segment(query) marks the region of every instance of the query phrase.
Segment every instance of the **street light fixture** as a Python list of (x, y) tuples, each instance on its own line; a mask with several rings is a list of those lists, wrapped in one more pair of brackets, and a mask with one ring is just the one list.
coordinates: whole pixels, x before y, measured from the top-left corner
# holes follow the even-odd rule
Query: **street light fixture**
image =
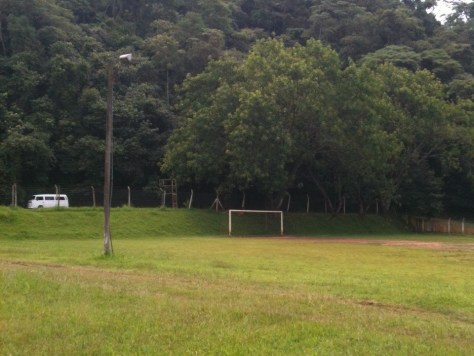
[[(114, 63), (111, 63), (108, 67), (107, 99), (106, 129), (105, 142), (104, 178), (104, 230), (103, 234), (104, 238), (104, 254), (108, 255), (113, 254), (110, 229), (111, 192), (112, 188), (111, 183), (112, 156), (113, 146), (112, 140), (113, 134), (113, 97), (114, 75)], [(129, 53), (118, 56), (120, 60), (124, 60), (131, 62), (133, 54)]]
[(128, 60), (128, 62), (131, 62), (132, 60), (132, 54), (130, 53), (126, 54), (124, 54), (119, 56), (120, 59), (123, 60)]

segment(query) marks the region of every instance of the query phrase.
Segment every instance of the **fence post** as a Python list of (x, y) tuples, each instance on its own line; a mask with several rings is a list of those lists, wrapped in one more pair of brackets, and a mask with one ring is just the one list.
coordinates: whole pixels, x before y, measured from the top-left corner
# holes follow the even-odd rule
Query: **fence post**
[(164, 189), (160, 188), (160, 189), (162, 196), (162, 202), (161, 206), (162, 208), (166, 207), (166, 193)]
[(96, 207), (96, 200), (95, 189), (92, 185), (91, 187), (92, 194), (93, 206), (95, 209)]
[(448, 234), (452, 233), (451, 232), (451, 218), (449, 218), (448, 221)]
[(59, 186), (55, 185), (54, 184), (56, 197), (57, 203), (57, 208), (61, 207), (60, 206), (59, 194), (60, 190)]
[(12, 186), (12, 204), (10, 204), (14, 207), (17, 207), (17, 185), (15, 182)]
[(132, 206), (131, 205), (131, 191), (130, 186), (127, 186), (128, 194), (128, 207)]
[(307, 205), (306, 209), (307, 207), (306, 211), (307, 210), (306, 212), (309, 213), (310, 205), (310, 198), (308, 193), (307, 196)]
[(462, 221), (462, 225), (461, 230), (462, 228), (462, 233), (464, 236), (465, 232), (465, 218), (463, 218)]
[(210, 208), (211, 210), (214, 206), (215, 204), (216, 208), (216, 212), (220, 211), (219, 210), (219, 205), (224, 211), (224, 209), (220, 201), (219, 196), (219, 192), (220, 191), (216, 190), (216, 198), (212, 204)]
[(193, 196), (194, 192), (192, 188), (191, 190), (191, 194), (188, 206), (188, 209), (191, 209), (193, 200)]

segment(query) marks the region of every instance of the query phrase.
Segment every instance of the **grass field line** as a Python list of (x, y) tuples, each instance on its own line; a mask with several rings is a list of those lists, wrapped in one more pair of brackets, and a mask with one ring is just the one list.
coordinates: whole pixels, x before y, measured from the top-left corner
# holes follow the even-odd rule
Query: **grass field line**
[[(250, 281), (242, 281), (237, 278), (214, 278), (210, 280), (204, 277), (183, 275), (176, 275), (171, 273), (128, 270), (107, 269), (90, 266), (45, 263), (36, 261), (8, 260), (0, 259), (0, 269), (4, 273), (8, 270), (14, 273), (20, 270), (24, 272), (38, 274), (45, 272), (59, 279), (75, 280), (79, 285), (89, 286), (93, 285), (109, 293), (120, 292), (126, 292), (131, 294), (161, 296), (171, 293), (178, 300), (187, 300), (191, 297), (180, 294), (175, 296), (173, 291), (180, 290), (195, 290), (201, 288), (208, 290), (213, 290), (218, 293), (241, 295), (243, 289), (246, 296), (252, 295), (261, 298), (266, 296), (282, 299), (286, 298), (303, 303), (343, 305), (370, 310), (376, 309), (395, 315), (416, 317), (428, 320), (434, 318), (461, 325), (472, 327), (474, 323), (468, 316), (439, 311), (429, 310), (408, 305), (384, 303), (373, 300), (354, 299), (330, 294), (304, 291), (296, 287), (289, 289), (276, 285), (267, 286)], [(218, 307), (219, 303), (213, 306)]]

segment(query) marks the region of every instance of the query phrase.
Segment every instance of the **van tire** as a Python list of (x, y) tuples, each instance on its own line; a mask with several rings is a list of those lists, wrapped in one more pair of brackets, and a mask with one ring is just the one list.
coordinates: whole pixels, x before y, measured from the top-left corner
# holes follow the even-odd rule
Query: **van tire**
[(41, 205), (39, 206), (37, 207), (39, 208), (43, 208), (43, 206)]

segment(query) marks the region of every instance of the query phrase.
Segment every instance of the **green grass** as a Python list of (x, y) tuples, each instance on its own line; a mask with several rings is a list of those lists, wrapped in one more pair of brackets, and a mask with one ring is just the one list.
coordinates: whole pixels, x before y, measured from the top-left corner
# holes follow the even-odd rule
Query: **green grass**
[[(120, 208), (111, 210), (111, 228), (114, 238), (158, 237), (179, 235), (188, 236), (219, 235), (226, 230), (226, 221), (223, 213), (217, 214), (211, 211), (172, 209), (145, 209)], [(4, 237), (21, 239), (88, 238), (96, 238), (102, 236), (103, 226), (103, 210), (90, 208), (24, 210), (26, 209), (9, 209), (0, 207), (0, 238)]]
[[(145, 209), (120, 208), (111, 210), (111, 229), (114, 238), (140, 238), (172, 236), (223, 236), (228, 234), (228, 215), (224, 212), (217, 213), (209, 210), (165, 209)], [(27, 210), (23, 209), (12, 209), (0, 207), (0, 238), (27, 239), (51, 239), (96, 238), (101, 236), (103, 227), (103, 211), (99, 209), (88, 208)], [(297, 236), (332, 236), (351, 235), (404, 234), (408, 232), (399, 225), (379, 216), (372, 215), (361, 217), (355, 214), (341, 215), (333, 218), (329, 215), (321, 214), (294, 214), (285, 214), (285, 234)], [(280, 221), (273, 215), (254, 214), (241, 216), (233, 215), (233, 231), (235, 235), (278, 235), (280, 231)]]
[[(334, 243), (319, 239), (278, 239), (224, 238), (218, 227), (226, 217), (211, 212), (128, 209), (117, 209), (112, 212), (115, 256), (102, 257), (101, 212), (90, 209), (33, 212), (0, 208), (0, 354), (28, 355), (33, 354), (238, 354), (320, 354), (387, 354), (466, 355), (474, 353), (474, 238), (436, 235), (435, 239), (446, 244), (446, 248), (434, 249), (384, 245), (376, 242), (369, 244)], [(373, 239), (431, 240), (431, 235), (395, 235), (374, 233), (367, 236)], [(174, 222), (167, 225), (161, 221), (167, 217)], [(180, 232), (178, 239), (172, 235), (177, 228)], [(205, 236), (206, 225), (212, 232)], [(184, 223), (194, 220), (190, 227)]]

